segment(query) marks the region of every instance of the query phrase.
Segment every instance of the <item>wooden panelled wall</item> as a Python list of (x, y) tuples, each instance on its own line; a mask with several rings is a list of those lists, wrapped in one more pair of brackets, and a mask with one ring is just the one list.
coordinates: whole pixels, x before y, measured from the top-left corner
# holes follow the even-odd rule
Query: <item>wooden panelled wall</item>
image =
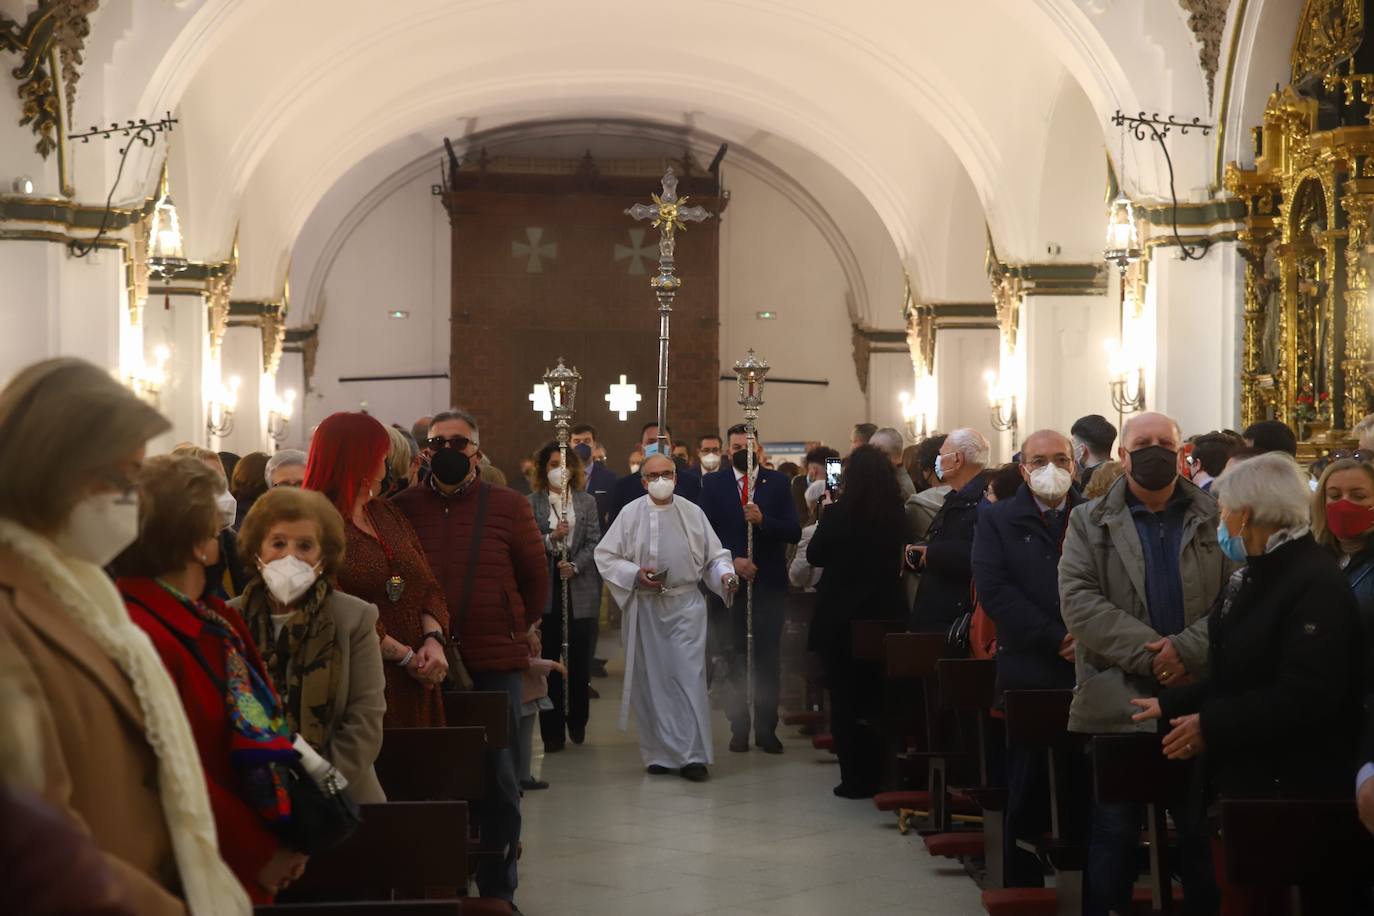
[[(660, 190), (657, 178), (601, 178), (584, 174), (511, 174), (463, 169), (453, 176), (444, 197), (450, 215), (452, 246), (452, 401), (478, 416), (484, 450), (508, 475), (518, 472), (519, 459), (553, 438), (553, 426), (533, 411), (528, 394), (560, 355), (583, 374), (576, 405), (576, 421), (595, 424), (616, 474), (627, 473), (626, 459), (644, 423), (655, 419), (659, 317), (650, 281), (657, 269), (657, 231), (630, 219), (623, 210)], [(683, 280), (672, 315), (668, 420), (676, 438), (693, 441), (699, 433), (716, 431), (719, 366), (719, 218), (714, 218), (678, 234), (677, 273)], [(623, 372), (643, 396), (636, 411), (622, 423), (610, 410), (605, 395)], [(681, 180), (678, 193), (719, 213), (718, 189), (714, 177), (687, 178)]]

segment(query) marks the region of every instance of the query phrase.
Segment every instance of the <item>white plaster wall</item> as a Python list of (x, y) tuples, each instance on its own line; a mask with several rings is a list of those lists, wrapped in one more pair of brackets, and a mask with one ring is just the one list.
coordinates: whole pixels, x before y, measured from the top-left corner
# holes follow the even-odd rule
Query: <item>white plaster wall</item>
[(1202, 261), (1179, 261), (1175, 248), (1155, 248), (1150, 264), (1150, 280), (1141, 333), (1154, 339), (1142, 341), (1143, 348), (1154, 350), (1153, 374), (1147, 377), (1148, 406), (1177, 419), (1185, 436), (1235, 425), (1238, 421), (1238, 392), (1241, 311), (1237, 291), (1243, 287), (1243, 265), (1232, 242), (1213, 246)]
[[(426, 174), (398, 188), (359, 223), (337, 256), (324, 287), (324, 311), (319, 333), (318, 357), (310, 394), (299, 402), (303, 418), (293, 423), (295, 438), (335, 411), (357, 411), (365, 404), (368, 412), (386, 424), (399, 423), (407, 428), (415, 419), (449, 405), (449, 380), (340, 382), (341, 377), (410, 375), (448, 372), (450, 351), (450, 237), (446, 211), (430, 193), (432, 176)], [(391, 319), (386, 315), (392, 308), (410, 312), (406, 320)]]
[[(851, 425), (870, 419), (852, 357), (852, 333), (845, 301), (846, 283), (835, 256), (818, 231), (787, 198), (755, 178), (736, 172), (728, 183), (733, 198), (721, 226), (720, 358), (723, 374), (752, 347), (770, 364), (772, 377), (827, 380), (828, 387), (770, 384), (758, 423), (768, 441), (822, 440), (828, 443), (847, 443)], [(741, 421), (735, 382), (720, 383), (720, 429)], [(850, 239), (855, 250), (879, 250), (880, 238)], [(760, 320), (755, 316), (764, 309), (777, 312), (776, 320)], [(893, 254), (887, 271), (901, 275)], [(879, 402), (886, 395), (873, 392)]]
[(101, 249), (85, 259), (71, 259), (63, 246), (38, 241), (4, 241), (0, 243), (0, 319), (6, 331), (0, 338), (0, 378), (7, 378), (30, 363), (54, 356), (77, 356), (109, 369), (118, 369), (120, 314), (126, 300), (123, 262), (119, 251)]
[(203, 395), (203, 384), (209, 352), (208, 339), (208, 315), (204, 297), (199, 294), (150, 297), (143, 314), (144, 359), (151, 362), (158, 346), (166, 346), (170, 354), (167, 370), (168, 379), (159, 396), (159, 408), (172, 424), (172, 429), (150, 445), (150, 453), (167, 452), (176, 444), (187, 441), (203, 445), (208, 442)]
[(983, 433), (993, 445), (992, 461), (1005, 462), (1010, 456), (1006, 443), (995, 437), (991, 425), (983, 373), (988, 370), (996, 371), (999, 365), (1000, 335), (995, 329), (942, 329), (936, 335), (934, 371), (937, 379), (939, 407), (935, 427), (942, 432), (961, 427), (971, 427)]
[(1103, 343), (1118, 336), (1117, 301), (1114, 296), (1031, 296), (1022, 303), (1019, 344), (1026, 363), (1026, 389), (1031, 397), (1022, 398), (1020, 439), (1037, 430), (1049, 427), (1067, 435), (1074, 421), (1087, 414), (1100, 414), (1117, 423), (1108, 388), (1108, 355)]

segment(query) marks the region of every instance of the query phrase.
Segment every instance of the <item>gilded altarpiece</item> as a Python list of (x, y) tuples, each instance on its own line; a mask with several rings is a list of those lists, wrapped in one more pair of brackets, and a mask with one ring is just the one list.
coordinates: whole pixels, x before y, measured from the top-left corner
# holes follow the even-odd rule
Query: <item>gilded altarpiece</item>
[(1270, 96), (1262, 125), (1254, 130), (1255, 169), (1227, 166), (1226, 189), (1246, 203), (1246, 216), (1238, 241), (1245, 263), (1244, 343), (1242, 369), (1242, 417), (1245, 424), (1272, 417), (1291, 425), (1302, 439), (1320, 444), (1339, 441), (1370, 409), (1371, 360), (1369, 282), (1366, 257), (1374, 182), (1374, 75), (1355, 72), (1369, 67), (1372, 48), (1365, 44), (1366, 0), (1308, 0), (1292, 56), (1293, 83)]

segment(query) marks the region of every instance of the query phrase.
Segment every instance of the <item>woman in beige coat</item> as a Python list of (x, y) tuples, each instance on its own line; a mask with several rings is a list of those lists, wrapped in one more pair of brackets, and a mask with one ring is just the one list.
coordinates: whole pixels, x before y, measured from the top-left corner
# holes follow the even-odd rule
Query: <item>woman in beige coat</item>
[(385, 710), (385, 681), (377, 623), (377, 607), (332, 587), (344, 557), (346, 541), (342, 518), (331, 502), (315, 491), (281, 486), (259, 497), (245, 518), (239, 533), (239, 554), (257, 574), (230, 605), (240, 612), (257, 645), (274, 686), (283, 701), (290, 729), (310, 742), (348, 781), (347, 793), (359, 804), (386, 801), (372, 766), (381, 748)]
[(38, 793), (88, 833), (139, 914), (249, 914), (251, 907), (241, 886), (220, 857), (202, 769), (179, 696), (151, 643), (130, 619), (103, 567), (138, 535), (137, 499), (131, 482), (143, 458), (146, 442), (170, 427), (163, 418), (97, 367), (76, 359), (54, 359), (23, 369), (0, 393), (0, 640), (10, 643), (25, 681), (33, 685), (33, 729), (41, 762)]

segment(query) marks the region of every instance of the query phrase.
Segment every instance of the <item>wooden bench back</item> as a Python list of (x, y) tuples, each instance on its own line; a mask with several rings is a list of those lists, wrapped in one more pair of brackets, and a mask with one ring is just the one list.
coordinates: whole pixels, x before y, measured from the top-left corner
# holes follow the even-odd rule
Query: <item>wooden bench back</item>
[(935, 675), (937, 662), (947, 650), (945, 634), (931, 633), (889, 632), (884, 636), (883, 653), (885, 677), (903, 679), (925, 679)]
[(936, 666), (942, 702), (957, 709), (986, 710), (993, 706), (995, 699), (996, 677), (996, 662), (992, 659), (938, 659)]
[(1354, 877), (1374, 874), (1374, 838), (1361, 827), (1353, 800), (1222, 800), (1221, 805), (1221, 827), (1228, 881), (1240, 885), (1295, 884), (1318, 873)]
[(499, 750), (509, 746), (509, 716), (508, 709), (509, 695), (503, 691), (457, 691), (444, 693), (444, 701), (446, 725), (453, 727), (479, 726), (485, 729), (487, 744), (490, 749)]
[(887, 634), (904, 631), (904, 622), (892, 619), (856, 619), (851, 622), (851, 656), (856, 661), (881, 665), (884, 658), (884, 639)]
[(486, 751), (485, 731), (482, 727), (386, 728), (381, 749), (375, 765), (376, 773), (389, 801), (476, 801), (483, 798)]
[(1092, 761), (1094, 793), (1099, 803), (1132, 803), (1147, 804), (1157, 802), (1166, 790), (1166, 763), (1157, 734), (1126, 734), (1098, 735), (1092, 737)]
[(278, 902), (387, 900), (394, 894), (423, 898), (426, 888), (445, 887), (465, 892), (468, 880), (468, 805), (461, 801), (395, 802), (361, 806), (362, 823), (356, 833), (341, 845), (311, 859), (302, 878), (279, 895)]

